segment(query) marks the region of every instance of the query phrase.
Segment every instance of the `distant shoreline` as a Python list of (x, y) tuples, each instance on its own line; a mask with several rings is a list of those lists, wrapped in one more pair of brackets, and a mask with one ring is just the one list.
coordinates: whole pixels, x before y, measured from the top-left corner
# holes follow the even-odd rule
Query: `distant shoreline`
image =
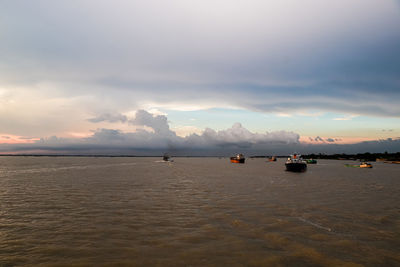
[[(324, 159), (347, 160), (354, 160), (377, 161), (400, 161), (400, 152), (392, 153), (370, 153), (366, 153), (350, 154), (311, 154), (301, 155), (306, 159)], [(0, 154), (0, 157), (64, 157), (144, 157), (153, 158), (162, 157), (162, 155), (124, 155), (116, 154), (118, 155), (96, 154)], [(217, 156), (213, 155), (207, 156), (176, 155), (171, 155), (174, 157), (204, 157), (212, 157), (217, 158), (230, 157), (228, 156)], [(252, 155), (254, 156), (249, 156), (249, 158), (269, 158), (273, 155)], [(275, 158), (284, 158), (288, 157), (288, 155), (279, 155)]]

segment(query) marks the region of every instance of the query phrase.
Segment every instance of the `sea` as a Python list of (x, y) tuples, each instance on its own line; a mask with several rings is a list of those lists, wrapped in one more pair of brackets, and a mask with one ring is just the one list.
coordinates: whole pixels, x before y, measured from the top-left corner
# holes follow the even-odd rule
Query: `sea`
[(228, 158), (192, 158), (178, 157), (172, 162), (165, 162), (159, 157), (20, 157), (1, 156), (0, 161), (0, 266), (245, 266), (400, 266), (400, 165), (374, 162), (372, 169), (350, 168), (344, 165), (358, 162), (335, 160), (320, 160), (302, 173), (286, 172), (284, 164), (285, 158), (271, 163), (263, 159), (247, 159), (245, 164), (231, 164)]

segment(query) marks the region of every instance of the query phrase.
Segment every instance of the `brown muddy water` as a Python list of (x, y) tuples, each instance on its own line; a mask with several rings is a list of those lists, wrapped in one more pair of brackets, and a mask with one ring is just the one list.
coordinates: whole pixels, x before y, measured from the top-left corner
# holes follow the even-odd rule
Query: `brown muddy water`
[(0, 157), (0, 266), (290, 266), (400, 266), (400, 165), (375, 163), (373, 169), (348, 168), (343, 165), (350, 161), (321, 160), (315, 165), (309, 165), (306, 173), (285, 172), (283, 159), (269, 163), (262, 159), (248, 159), (246, 164), (231, 164), (227, 158), (177, 158), (171, 163), (165, 163), (156, 158)]

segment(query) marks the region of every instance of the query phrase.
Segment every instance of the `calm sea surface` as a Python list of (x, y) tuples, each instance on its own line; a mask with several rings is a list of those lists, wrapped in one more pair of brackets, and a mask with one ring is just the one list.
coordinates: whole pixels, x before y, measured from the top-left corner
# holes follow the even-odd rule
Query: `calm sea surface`
[(309, 165), (306, 173), (285, 172), (283, 159), (269, 163), (262, 159), (248, 159), (246, 164), (231, 164), (227, 158), (177, 158), (171, 163), (161, 162), (159, 158), (5, 157), (0, 157), (0, 266), (229, 266), (400, 266), (400, 165), (375, 163), (373, 169), (348, 168), (343, 165), (350, 161), (320, 160), (317, 165)]

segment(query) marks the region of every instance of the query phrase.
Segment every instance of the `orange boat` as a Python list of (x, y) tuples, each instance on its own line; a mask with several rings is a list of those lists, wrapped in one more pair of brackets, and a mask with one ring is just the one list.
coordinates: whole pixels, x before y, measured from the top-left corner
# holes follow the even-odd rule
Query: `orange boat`
[(272, 162), (277, 161), (276, 157), (274, 156), (271, 157), (267, 159), (269, 160), (267, 161)]
[(239, 154), (234, 157), (231, 157), (230, 159), (231, 163), (245, 163), (245, 158), (243, 154)]

